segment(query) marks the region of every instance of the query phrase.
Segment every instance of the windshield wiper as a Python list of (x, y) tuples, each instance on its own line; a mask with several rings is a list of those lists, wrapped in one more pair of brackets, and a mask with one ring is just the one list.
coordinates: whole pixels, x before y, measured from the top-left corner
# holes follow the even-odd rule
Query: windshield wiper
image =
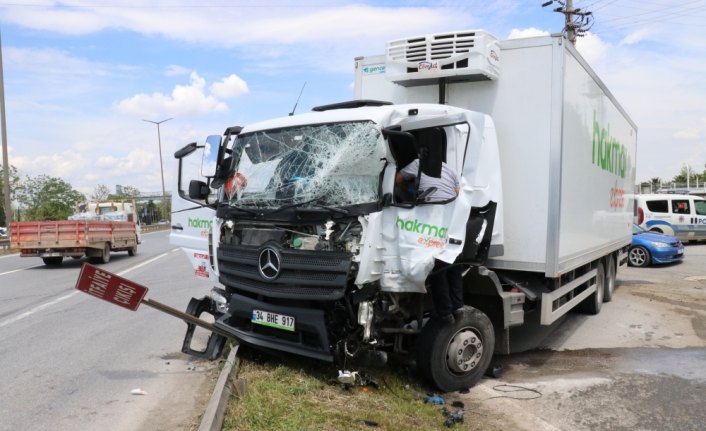
[(322, 198), (315, 198), (310, 200), (297, 203), (295, 203), (283, 206), (275, 209), (268, 213), (266, 214), (269, 215), (282, 211), (293, 208), (299, 207), (303, 205), (309, 204), (320, 200)]
[(298, 211), (304, 211), (313, 210), (324, 209), (329, 211), (330, 212), (335, 212), (346, 215), (350, 213), (351, 212), (347, 210), (342, 208), (330, 207), (332, 206), (318, 205), (318, 204), (311, 207), (305, 208), (298, 208)]
[(245, 212), (254, 215), (260, 216), (263, 214), (262, 213), (257, 211), (241, 207), (237, 206), (229, 206), (228, 209), (231, 210), (235, 210)]

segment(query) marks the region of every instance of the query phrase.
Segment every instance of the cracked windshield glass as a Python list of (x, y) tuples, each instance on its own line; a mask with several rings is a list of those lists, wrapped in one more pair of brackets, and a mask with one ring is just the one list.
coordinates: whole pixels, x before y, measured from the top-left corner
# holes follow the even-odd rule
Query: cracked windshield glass
[(385, 142), (378, 128), (372, 121), (305, 126), (257, 132), (240, 136), (234, 146), (234, 157), (237, 163), (235, 174), (226, 186), (226, 191), (229, 205), (241, 207), (276, 208), (286, 205), (310, 202), (314, 205), (343, 206), (378, 201), (380, 174), (383, 168), (386, 149)]

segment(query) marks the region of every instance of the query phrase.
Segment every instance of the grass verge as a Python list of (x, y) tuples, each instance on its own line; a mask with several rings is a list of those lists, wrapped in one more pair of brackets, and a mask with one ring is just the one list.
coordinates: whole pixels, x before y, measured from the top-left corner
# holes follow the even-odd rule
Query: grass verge
[[(285, 360), (272, 357), (264, 357), (243, 348), (238, 377), (247, 381), (247, 395), (239, 399), (234, 398), (230, 401), (222, 429), (235, 431), (300, 430), (449, 430), (444, 424), (443, 406), (424, 403), (428, 393), (414, 378), (403, 370), (377, 369), (368, 376), (375, 384), (344, 387), (336, 381), (338, 371), (331, 364), (290, 357)], [(459, 429), (468, 429), (467, 425), (461, 424), (453, 426)]]

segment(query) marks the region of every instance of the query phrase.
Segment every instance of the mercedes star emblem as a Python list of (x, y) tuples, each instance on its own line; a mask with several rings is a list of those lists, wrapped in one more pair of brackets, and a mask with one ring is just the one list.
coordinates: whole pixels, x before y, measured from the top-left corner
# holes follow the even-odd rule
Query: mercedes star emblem
[(279, 254), (274, 248), (267, 247), (262, 250), (258, 259), (258, 267), (260, 275), (267, 280), (274, 280), (279, 275), (281, 262)]

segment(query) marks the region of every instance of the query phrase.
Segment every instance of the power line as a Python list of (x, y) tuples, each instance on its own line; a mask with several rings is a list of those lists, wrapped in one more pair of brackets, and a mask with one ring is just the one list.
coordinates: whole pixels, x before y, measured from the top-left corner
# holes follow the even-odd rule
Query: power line
[(565, 17), (565, 24), (562, 32), (566, 33), (569, 40), (572, 44), (576, 44), (576, 37), (583, 37), (587, 31), (591, 29), (594, 21), (592, 12), (583, 10), (580, 8), (574, 8), (573, 4), (573, 0), (549, 0), (542, 4), (542, 8), (557, 3), (561, 5), (560, 7), (556, 7), (553, 11), (563, 14)]

